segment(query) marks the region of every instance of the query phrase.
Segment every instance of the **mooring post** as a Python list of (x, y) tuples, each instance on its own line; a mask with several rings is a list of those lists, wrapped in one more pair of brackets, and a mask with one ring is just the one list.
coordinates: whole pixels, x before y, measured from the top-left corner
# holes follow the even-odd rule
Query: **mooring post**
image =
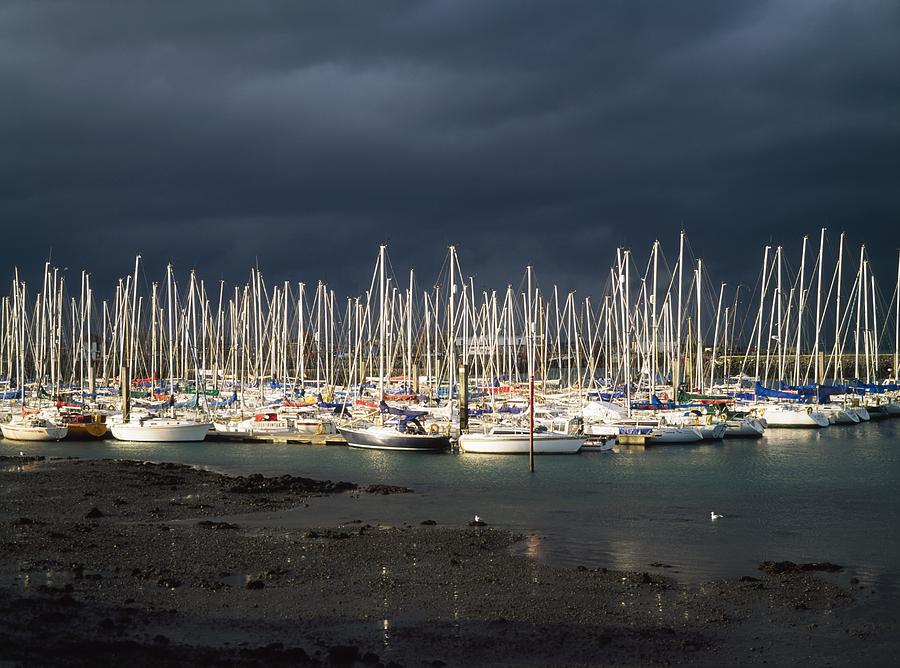
[(130, 417), (130, 375), (128, 366), (122, 365), (120, 372), (120, 386), (121, 402), (122, 418), (123, 422), (128, 422)]
[(459, 422), (460, 434), (468, 430), (468, 369), (466, 364), (460, 364), (458, 368), (458, 382), (459, 404)]
[(535, 468), (534, 459), (534, 377), (532, 374), (529, 378), (529, 392), (530, 396), (529, 407), (529, 459), (530, 471), (534, 472)]

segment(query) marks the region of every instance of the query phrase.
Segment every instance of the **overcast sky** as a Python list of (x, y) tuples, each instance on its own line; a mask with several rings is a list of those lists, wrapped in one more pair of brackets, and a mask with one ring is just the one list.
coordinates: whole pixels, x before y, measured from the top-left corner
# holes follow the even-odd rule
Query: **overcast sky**
[(900, 238), (900, 9), (897, 0), (668, 1), (549, 2), (543, 1), (319, 2), (116, 2), (5, 0), (0, 5), (0, 276), (10, 276), (14, 264), (37, 272), (51, 251), (58, 265), (92, 270), (97, 283), (129, 273), (137, 251), (155, 273), (171, 259), (181, 272), (195, 266), (207, 278), (242, 281), (256, 261), (273, 280), (328, 281), (341, 292), (360, 293), (367, 285), (379, 242), (386, 242), (395, 268), (415, 267), (426, 284), (437, 274), (449, 243), (458, 245), (464, 270), (489, 285), (518, 284), (526, 264), (533, 264), (542, 280), (589, 291), (603, 281), (617, 245), (630, 246), (643, 257), (655, 237), (672, 257), (683, 225), (694, 249), (725, 280), (754, 282), (766, 241), (796, 246), (804, 234), (845, 230), (853, 244), (866, 241), (890, 293)]

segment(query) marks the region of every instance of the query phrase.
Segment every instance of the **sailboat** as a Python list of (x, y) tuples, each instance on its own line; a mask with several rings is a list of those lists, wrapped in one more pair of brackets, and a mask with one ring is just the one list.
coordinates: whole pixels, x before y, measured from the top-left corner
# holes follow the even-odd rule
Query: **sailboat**
[[(136, 442), (194, 442), (204, 440), (212, 426), (211, 422), (175, 418), (173, 405), (173, 417), (144, 416), (130, 415), (130, 395), (129, 390), (130, 380), (125, 366), (120, 380), (122, 391), (122, 421), (111, 425), (109, 430), (117, 440)], [(168, 291), (169, 345), (169, 357), (170, 373), (174, 373), (173, 324), (173, 287), (172, 268), (170, 264), (167, 269)], [(174, 400), (175, 392), (175, 384), (173, 376), (170, 380), (170, 395)], [(135, 294), (137, 289), (139, 255), (135, 264)], [(126, 315), (124, 322), (129, 322)]]
[(396, 426), (384, 425), (374, 425), (363, 428), (354, 428), (340, 427), (339, 431), (344, 437), (350, 447), (369, 449), (428, 452), (441, 452), (449, 450), (450, 446), (449, 436), (445, 434), (425, 432), (421, 427), (410, 426), (410, 422), (402, 422)]
[(535, 454), (577, 454), (581, 449), (584, 441), (580, 438), (566, 434), (550, 432), (536, 432), (532, 435), (529, 429), (494, 427), (487, 433), (472, 433), (462, 434), (459, 438), (459, 447), (461, 452), (473, 454), (530, 454), (532, 437)]
[(0, 429), (4, 438), (11, 440), (24, 441), (59, 441), (66, 437), (68, 430), (66, 426), (57, 425), (50, 421), (35, 415), (27, 415), (20, 418), (13, 419), (10, 423), (0, 424)]
[[(426, 452), (440, 452), (449, 450), (450, 446), (449, 436), (438, 429), (426, 431), (419, 419), (428, 413), (424, 411), (406, 410), (388, 406), (384, 399), (386, 335), (385, 280), (385, 245), (380, 246), (377, 270), (379, 277), (380, 300), (379, 339), (379, 362), (380, 368), (379, 387), (381, 423), (359, 428), (340, 426), (339, 430), (350, 447), (369, 449)], [(393, 420), (384, 421), (385, 415), (394, 415)]]
[(60, 426), (49, 420), (36, 414), (36, 409), (28, 409), (25, 405), (26, 388), (24, 367), (25, 353), (25, 309), (24, 305), (25, 293), (24, 281), (20, 286), (17, 268), (14, 284), (14, 293), (15, 343), (16, 351), (18, 395), (21, 399), (21, 415), (13, 418), (9, 423), (0, 424), (0, 429), (4, 438), (12, 440), (25, 441), (57, 441), (65, 438), (68, 430), (65, 426)]

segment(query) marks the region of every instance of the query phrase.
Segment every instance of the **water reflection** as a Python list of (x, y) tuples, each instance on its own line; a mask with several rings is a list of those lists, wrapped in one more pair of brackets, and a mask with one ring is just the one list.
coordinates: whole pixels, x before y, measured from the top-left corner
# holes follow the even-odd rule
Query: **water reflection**
[[(848, 565), (864, 584), (900, 594), (900, 501), (895, 490), (900, 477), (900, 419), (851, 427), (832, 427), (821, 430), (769, 430), (763, 439), (728, 441), (712, 446), (650, 448), (639, 453), (540, 458), (535, 474), (528, 474), (526, 459), (514, 457), (442, 456), (291, 445), (222, 443), (174, 444), (66, 443), (14, 445), (30, 455), (130, 458), (193, 464), (228, 473), (292, 474), (325, 479), (406, 485), (416, 490), (417, 495), (310, 500), (310, 508), (278, 514), (278, 522), (302, 526), (313, 514), (325, 524), (361, 519), (372, 524), (416, 524), (427, 518), (449, 526), (463, 526), (478, 512), (493, 526), (529, 535), (520, 551), (535, 560), (567, 566), (586, 565), (645, 570), (656, 561), (676, 565), (679, 578), (692, 581), (753, 573), (763, 559), (826, 560)], [(714, 525), (708, 520), (710, 509), (727, 517)]]

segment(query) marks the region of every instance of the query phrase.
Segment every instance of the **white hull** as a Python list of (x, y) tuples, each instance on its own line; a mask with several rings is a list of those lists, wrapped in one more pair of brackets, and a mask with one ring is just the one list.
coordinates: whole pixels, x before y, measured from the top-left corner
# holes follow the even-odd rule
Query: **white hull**
[[(474, 454), (530, 454), (530, 440), (528, 432), (523, 434), (464, 434), (459, 437), (459, 447), (462, 452)], [(534, 454), (575, 454), (579, 452), (583, 443), (581, 439), (560, 434), (536, 433), (534, 437)]]
[(720, 422), (710, 425), (701, 425), (696, 427), (704, 440), (721, 440), (725, 435), (728, 426), (724, 423)]
[(150, 419), (142, 422), (131, 422), (111, 425), (110, 430), (117, 440), (136, 442), (189, 442), (204, 441), (212, 425), (210, 423), (196, 422), (188, 420)]
[(860, 422), (859, 416), (851, 409), (845, 409), (839, 406), (822, 406), (820, 409), (829, 419), (832, 424), (856, 424)]
[(829, 426), (829, 419), (823, 412), (803, 409), (799, 410), (775, 405), (761, 409), (761, 414), (766, 420), (768, 428), (819, 428)]
[(66, 426), (32, 426), (8, 424), (0, 425), (3, 437), (10, 440), (25, 441), (59, 441), (66, 437), (68, 430)]
[(764, 434), (765, 427), (760, 420), (749, 418), (728, 420), (725, 435), (726, 438), (755, 438), (760, 437)]
[(601, 436), (616, 436), (638, 432), (646, 433), (648, 444), (695, 443), (704, 439), (699, 427), (693, 426), (683, 426), (663, 425), (634, 422), (630, 423), (624, 422), (620, 424), (594, 424), (591, 434)]
[(648, 442), (653, 444), (676, 443), (694, 443), (704, 439), (699, 427), (685, 427), (661, 426), (653, 428)]
[(852, 411), (859, 419), (861, 421), (870, 421), (870, 415), (868, 411), (865, 407), (861, 406), (857, 406), (846, 409), (849, 411)]

